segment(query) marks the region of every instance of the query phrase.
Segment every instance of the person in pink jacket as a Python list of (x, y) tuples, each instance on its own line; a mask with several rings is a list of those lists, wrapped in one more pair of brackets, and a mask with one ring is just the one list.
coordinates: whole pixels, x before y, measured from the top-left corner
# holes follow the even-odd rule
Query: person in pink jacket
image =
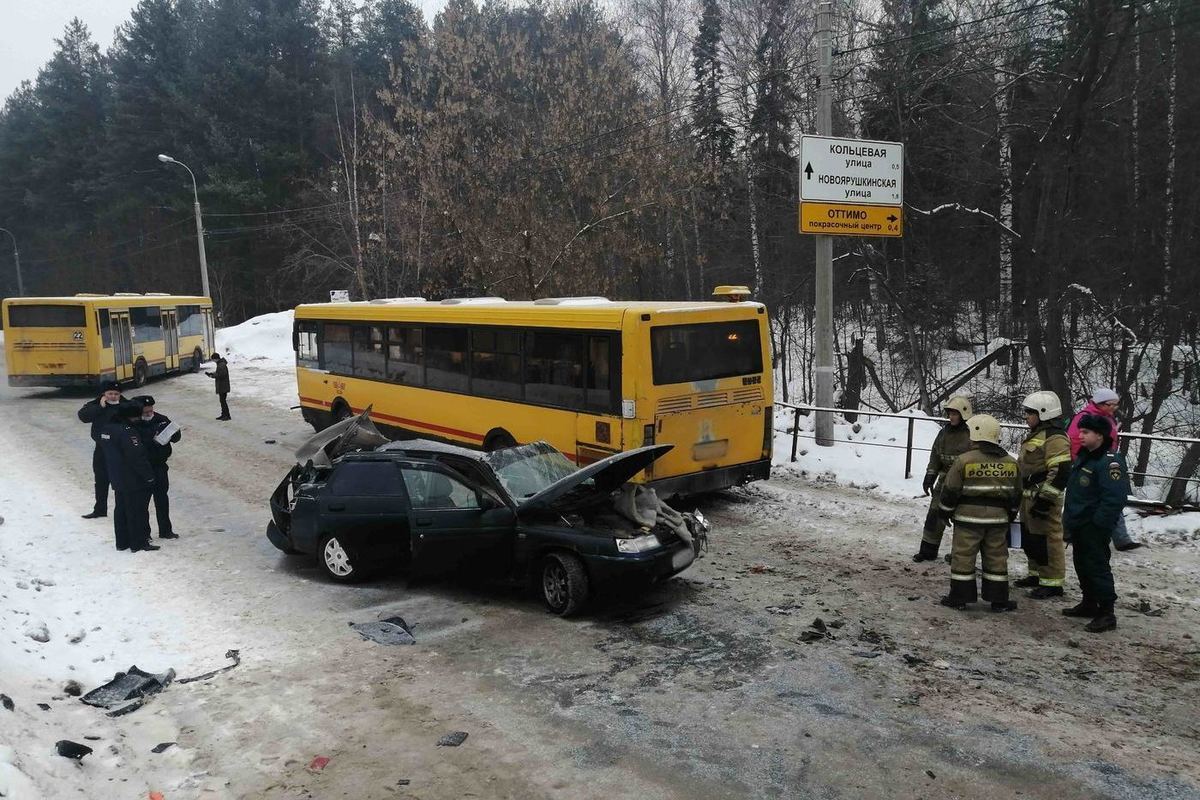
[[(1093, 392), (1087, 406), (1073, 417), (1067, 429), (1073, 461), (1077, 457), (1083, 445), (1080, 430), (1080, 422), (1085, 415), (1093, 415), (1107, 419), (1111, 429), (1111, 441), (1110, 450), (1115, 453), (1118, 449), (1118, 426), (1115, 415), (1119, 402), (1119, 396), (1112, 388), (1100, 387)], [(1140, 548), (1144, 545), (1133, 540), (1128, 532), (1123, 514), (1119, 518), (1112, 537), (1115, 548), (1120, 551), (1127, 551)]]

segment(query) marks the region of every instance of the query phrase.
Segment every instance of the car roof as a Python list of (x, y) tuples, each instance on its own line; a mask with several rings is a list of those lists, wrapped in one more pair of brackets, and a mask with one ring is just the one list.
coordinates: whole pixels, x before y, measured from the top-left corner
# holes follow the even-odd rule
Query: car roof
[(483, 461), (486, 454), (481, 451), (429, 439), (414, 439), (393, 441), (375, 448), (375, 453), (389, 453), (412, 454), (426, 453), (455, 455), (478, 461)]

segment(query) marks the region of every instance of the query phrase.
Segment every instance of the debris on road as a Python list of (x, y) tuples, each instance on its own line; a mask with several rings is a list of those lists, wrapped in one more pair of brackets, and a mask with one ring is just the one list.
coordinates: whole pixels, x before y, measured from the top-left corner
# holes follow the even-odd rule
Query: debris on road
[(876, 651), (852, 651), (852, 655), (863, 658), (872, 659), (880, 656), (882, 654)]
[(47, 711), (51, 710), (51, 706), (46, 703), (36, 703), (37, 707), (43, 711)]
[(24, 632), (26, 636), (34, 641), (41, 643), (47, 643), (50, 639), (50, 634), (48, 628), (45, 623), (34, 623), (30, 622), (26, 627)]
[(177, 744), (177, 743), (173, 741), (171, 742), (164, 742), (160, 743), (150, 750), (152, 753), (159, 754), (165, 751), (169, 748)]
[(63, 757), (72, 759), (78, 761), (93, 752), (92, 748), (82, 744), (68, 740), (59, 740), (55, 745), (57, 754)]
[(154, 674), (143, 671), (132, 665), (128, 671), (116, 673), (112, 680), (82, 696), (80, 701), (93, 706), (109, 709), (108, 716), (120, 716), (131, 712), (139, 708), (151, 697), (161, 691), (175, 679), (174, 668), (160, 674)]
[(1166, 606), (1155, 608), (1145, 599), (1140, 599), (1136, 606), (1130, 605), (1129, 608), (1151, 617), (1162, 617), (1167, 609)]
[(936, 774), (931, 770), (927, 769), (926, 768), (925, 773), (928, 777), (932, 779), (936, 779)]
[(15, 706), (14, 702), (7, 694), (0, 693), (0, 705), (10, 712), (14, 710)]
[(67, 681), (66, 681), (62, 687), (62, 692), (68, 696), (79, 697), (82, 693), (82, 686), (77, 680), (72, 679)]
[(312, 772), (320, 772), (330, 763), (331, 759), (330, 757), (322, 756), (315, 756), (308, 766), (307, 769)]
[(349, 625), (365, 639), (386, 645), (405, 645), (415, 644), (415, 638), (412, 634), (409, 624), (402, 618), (398, 616), (393, 616), (376, 622), (360, 623), (349, 623)]
[(442, 736), (437, 742), (436, 746), (441, 747), (459, 747), (468, 737), (469, 733), (461, 731), (455, 731)]
[(240, 651), (236, 649), (226, 650), (225, 658), (232, 659), (233, 663), (217, 669), (198, 675), (178, 680), (178, 684), (185, 684), (201, 680), (206, 680), (218, 674), (231, 670), (240, 665)]

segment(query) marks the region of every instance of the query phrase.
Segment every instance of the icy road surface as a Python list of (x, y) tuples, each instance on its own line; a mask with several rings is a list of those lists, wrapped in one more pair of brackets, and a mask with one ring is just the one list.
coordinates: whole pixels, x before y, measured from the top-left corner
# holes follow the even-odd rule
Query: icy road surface
[[(14, 710), (0, 709), (0, 794), (10, 798), (143, 798), (153, 789), (171, 800), (194, 798), (640, 798), (1054, 798), (1199, 798), (1200, 559), (1194, 546), (1166, 546), (1114, 556), (1121, 599), (1117, 633), (1095, 638), (1058, 614), (1064, 603), (1027, 601), (1014, 614), (958, 613), (935, 605), (949, 583), (946, 564), (910, 564), (924, 510), (921, 501), (889, 498), (791, 475), (701, 501), (714, 526), (712, 552), (683, 576), (640, 597), (596, 608), (579, 620), (554, 619), (531, 599), (507, 589), (407, 582), (391, 575), (357, 588), (332, 585), (305, 558), (280, 555), (265, 539), (266, 499), (309, 431), (287, 406), (289, 388), (243, 395), (254, 364), (233, 361), (232, 423), (219, 423), (211, 382), (201, 374), (156, 382), (146, 388), (185, 430), (171, 463), (173, 515), (180, 538), (156, 553), (116, 553), (109, 520), (82, 521), (91, 504), (90, 438), (74, 415), (85, 397), (0, 387), (0, 517), (0, 691), (13, 699)], [(69, 679), (89, 689), (129, 666), (189, 676), (222, 666), (227, 649), (241, 649), (243, 665), (206, 681), (172, 686), (134, 714), (112, 720), (61, 691)], [(395, 615), (413, 623), (416, 646), (384, 647), (361, 639), (348, 625)], [(96, 751), (79, 765), (53, 754), (59, 738), (86, 743)], [(470, 733), (460, 748), (435, 746), (452, 730)], [(802, 640), (819, 616), (829, 636)], [(255, 379), (259, 390), (279, 377), (265, 373)]]

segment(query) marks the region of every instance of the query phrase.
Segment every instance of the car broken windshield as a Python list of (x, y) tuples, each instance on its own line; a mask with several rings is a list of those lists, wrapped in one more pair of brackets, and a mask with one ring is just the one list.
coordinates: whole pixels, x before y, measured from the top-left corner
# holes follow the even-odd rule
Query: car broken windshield
[[(576, 471), (575, 465), (560, 452), (544, 441), (500, 450), (485, 455), (484, 459), (494, 472), (506, 492), (515, 499), (528, 498)], [(591, 485), (593, 481), (589, 479), (582, 485)]]

